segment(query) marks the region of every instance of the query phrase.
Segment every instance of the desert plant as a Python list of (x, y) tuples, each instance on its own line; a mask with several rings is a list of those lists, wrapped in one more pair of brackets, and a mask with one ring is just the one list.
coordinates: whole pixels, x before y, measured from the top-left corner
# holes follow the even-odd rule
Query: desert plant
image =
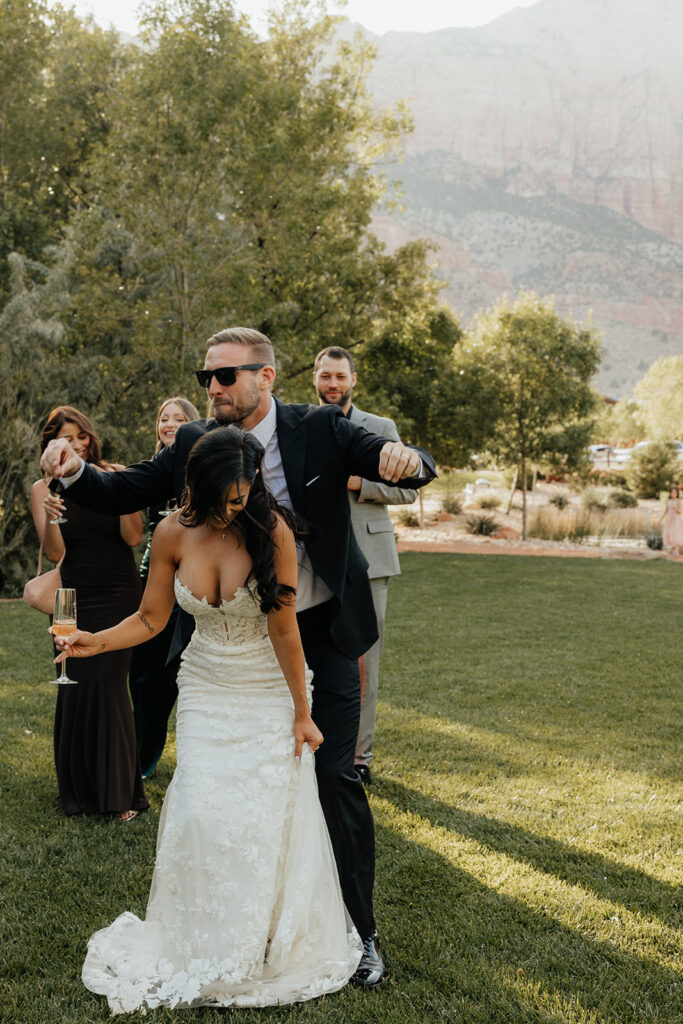
[(636, 496), (627, 490), (617, 490), (611, 492), (608, 498), (608, 506), (624, 509), (637, 507), (638, 502)]
[(498, 528), (498, 524), (493, 516), (485, 515), (473, 515), (467, 518), (466, 525), (467, 532), (474, 535), (490, 536), (496, 532)]
[(552, 495), (549, 500), (550, 504), (560, 510), (565, 509), (569, 504), (569, 499), (563, 492), (559, 492)]
[(590, 518), (589, 516), (583, 517), (577, 517), (573, 526), (567, 537), (568, 540), (575, 543), (580, 543), (588, 537), (593, 535)]
[(607, 500), (604, 491), (593, 487), (589, 487), (584, 491), (582, 502), (584, 507), (587, 511), (604, 512), (607, 508)]
[(454, 515), (458, 515), (462, 510), (462, 500), (460, 496), (448, 491), (447, 493), (442, 496), (440, 503), (442, 511)]
[(538, 509), (530, 527), (529, 535), (537, 539), (581, 541), (587, 537), (623, 537), (640, 538), (647, 535), (652, 528), (651, 520), (647, 514), (639, 509), (613, 509), (605, 512), (595, 508), (569, 509), (559, 510), (550, 506)]
[(556, 541), (580, 539), (591, 534), (593, 530), (592, 517), (597, 520), (599, 514), (589, 512), (588, 510), (563, 509), (547, 506), (538, 509), (530, 527), (529, 536), (538, 539)]
[(646, 446), (634, 451), (629, 460), (626, 471), (629, 489), (642, 498), (657, 498), (661, 491), (668, 490), (671, 485), (678, 482), (681, 473), (675, 447), (667, 442), (651, 442)]
[(477, 499), (479, 505), (482, 510), (490, 510), (498, 508), (501, 504), (501, 499), (495, 495), (484, 495)]
[(414, 528), (420, 526), (418, 515), (414, 512), (407, 508), (399, 510), (396, 516), (398, 523), (403, 526)]

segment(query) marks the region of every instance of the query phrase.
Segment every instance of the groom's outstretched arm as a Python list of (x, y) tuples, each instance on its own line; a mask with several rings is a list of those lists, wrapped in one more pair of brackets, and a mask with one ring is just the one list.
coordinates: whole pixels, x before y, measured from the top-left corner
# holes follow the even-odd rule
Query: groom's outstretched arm
[(425, 485), (437, 475), (434, 462), (430, 454), (422, 448), (404, 444), (400, 441), (388, 441), (382, 436), (370, 433), (341, 415), (333, 421), (333, 425), (338, 443), (345, 448), (349, 475), (356, 475), (366, 479), (395, 486), (408, 481), (411, 488), (419, 488)]
[(173, 488), (175, 458), (177, 454), (174, 444), (164, 449), (151, 460), (139, 463), (117, 473), (106, 473), (82, 461), (70, 448), (65, 439), (56, 439), (48, 445), (41, 460), (41, 467), (46, 474), (60, 478), (68, 494), (69, 499), (92, 510), (117, 516), (134, 512), (155, 505), (161, 505), (174, 495)]

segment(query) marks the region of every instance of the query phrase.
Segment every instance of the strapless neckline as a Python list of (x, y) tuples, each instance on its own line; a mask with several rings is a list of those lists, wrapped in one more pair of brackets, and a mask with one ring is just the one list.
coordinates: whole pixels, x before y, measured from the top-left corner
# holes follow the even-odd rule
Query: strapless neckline
[(222, 598), (220, 604), (216, 605), (209, 602), (207, 596), (199, 597), (188, 587), (182, 581), (176, 571), (175, 579), (179, 587), (187, 594), (196, 601), (208, 607), (218, 611), (234, 603), (242, 593), (247, 593), (252, 594), (252, 590), (250, 585), (238, 587), (235, 591), (233, 598), (229, 599)]

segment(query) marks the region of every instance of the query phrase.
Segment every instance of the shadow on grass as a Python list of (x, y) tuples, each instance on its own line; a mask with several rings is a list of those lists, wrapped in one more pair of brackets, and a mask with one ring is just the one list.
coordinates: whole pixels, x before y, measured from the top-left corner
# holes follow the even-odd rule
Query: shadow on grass
[(635, 771), (666, 779), (680, 778), (676, 724), (678, 681), (675, 637), (679, 631), (679, 607), (670, 597), (678, 583), (674, 576), (679, 567), (574, 560), (413, 554), (401, 558), (403, 575), (393, 580), (383, 660), (383, 694), (393, 705), (511, 736), (540, 749), (551, 735), (555, 751), (590, 762), (610, 763), (620, 771)]
[(380, 824), (378, 828), (378, 845), (389, 868), (380, 879), (380, 894), (390, 894), (378, 908), (382, 931), (390, 935), (394, 983), (405, 991), (408, 1000), (417, 986), (450, 993), (451, 1014), (446, 1020), (470, 1022), (514, 1022), (541, 1021), (624, 1024), (636, 1020), (670, 1024), (679, 1019), (674, 1010), (679, 976), (672, 970), (611, 943), (590, 938), (508, 895), (498, 893), (457, 868), (444, 857)]
[(464, 811), (394, 781), (383, 780), (377, 776), (376, 794), (389, 800), (398, 808), (418, 814), (434, 826), (446, 828), (462, 836), (474, 839), (491, 850), (508, 856), (546, 874), (550, 874), (570, 884), (577, 884), (603, 899), (619, 903), (632, 912), (656, 916), (669, 927), (681, 927), (681, 888), (656, 879), (647, 873), (624, 865), (602, 855), (583, 850), (549, 837), (537, 835), (509, 823), (470, 811)]

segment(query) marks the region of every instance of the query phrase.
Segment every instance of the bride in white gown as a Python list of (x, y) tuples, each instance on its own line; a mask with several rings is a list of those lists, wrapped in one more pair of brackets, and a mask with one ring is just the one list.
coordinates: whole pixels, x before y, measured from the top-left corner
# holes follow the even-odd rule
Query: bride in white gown
[(149, 579), (139, 612), (117, 626), (94, 634), (79, 632), (60, 644), (66, 657), (80, 657), (139, 644), (163, 628), (175, 600), (195, 618), (196, 626), (178, 675), (177, 767), (160, 816), (155, 867), (145, 920), (127, 911), (90, 939), (81, 977), (91, 991), (106, 995), (113, 1013), (163, 1006), (263, 1006), (304, 1000), (337, 990), (347, 983), (357, 966), (363, 949), (343, 905), (332, 850), (317, 794), (312, 753), (324, 739), (310, 717), (310, 688), (295, 617), (296, 550), (292, 531), (274, 507), (257, 471), (263, 450), (255, 439), (232, 426), (211, 431), (197, 442), (187, 464), (188, 499), (180, 512), (167, 517), (154, 532)]

